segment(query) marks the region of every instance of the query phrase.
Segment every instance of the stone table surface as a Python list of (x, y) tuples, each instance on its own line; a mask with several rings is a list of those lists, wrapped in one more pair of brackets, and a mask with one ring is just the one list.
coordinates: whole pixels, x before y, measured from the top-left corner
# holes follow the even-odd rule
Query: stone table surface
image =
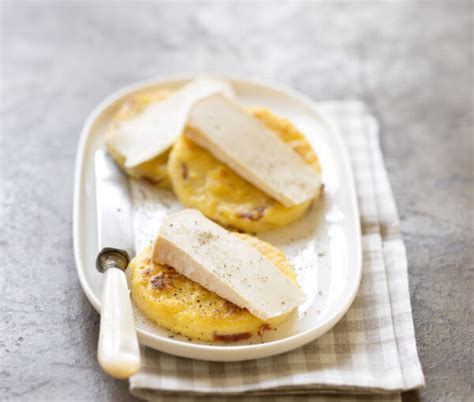
[(317, 100), (358, 98), (368, 103), (381, 122), (383, 150), (400, 213), (409, 262), (410, 290), (419, 352), (427, 382), (426, 390), (404, 394), (404, 401), (465, 401), (472, 397), (472, 327), (474, 186), (473, 173), (473, 2), (470, 1), (393, 1), (237, 3), (181, 3), (1, 2), (1, 181), (1, 228), (0, 232), (1, 280), (0, 399), (16, 401), (43, 400), (131, 401), (126, 383), (112, 380), (100, 371), (95, 360), (99, 317), (85, 298), (76, 275), (72, 249), (72, 196), (75, 154), (80, 130), (87, 115), (102, 98), (121, 86), (144, 78), (181, 72), (221, 72), (259, 77), (289, 85)]

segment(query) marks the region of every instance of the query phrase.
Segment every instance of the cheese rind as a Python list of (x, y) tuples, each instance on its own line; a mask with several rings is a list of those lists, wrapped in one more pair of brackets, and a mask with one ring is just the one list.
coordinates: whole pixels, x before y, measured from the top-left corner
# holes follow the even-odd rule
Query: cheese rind
[(194, 142), (211, 152), (215, 157), (245, 179), (286, 206), (298, 205), (314, 198), (319, 192), (321, 185), (321, 180), (318, 174), (289, 146), (254, 117), (245, 112), (238, 104), (218, 94), (214, 94), (197, 102), (192, 109), (189, 116), (188, 125), (191, 129), (185, 131), (185, 135)]
[(190, 110), (196, 101), (215, 93), (220, 93), (230, 97), (234, 96), (233, 90), (229, 83), (211, 79), (198, 79), (186, 85), (162, 101), (148, 106), (137, 116), (117, 123), (107, 141), (111, 147), (125, 157), (125, 168), (132, 168), (157, 156), (168, 149), (182, 132), (186, 124)]
[(305, 296), (301, 289), (293, 284), (285, 275), (256, 249), (205, 217), (198, 210), (186, 209), (167, 217), (164, 221), (153, 247), (153, 262), (172, 266), (176, 271), (242, 308), (246, 308), (254, 315), (264, 321), (289, 312), (305, 301)]

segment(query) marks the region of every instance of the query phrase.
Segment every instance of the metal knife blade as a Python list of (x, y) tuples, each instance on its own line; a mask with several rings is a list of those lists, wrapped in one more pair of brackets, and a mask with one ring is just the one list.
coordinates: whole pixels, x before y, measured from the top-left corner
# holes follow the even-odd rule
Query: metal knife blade
[(132, 207), (127, 179), (109, 155), (103, 150), (97, 150), (95, 156), (95, 168), (97, 211), (98, 237), (99, 251), (105, 248), (112, 248), (126, 251), (131, 259), (134, 255), (134, 242), (132, 212)]

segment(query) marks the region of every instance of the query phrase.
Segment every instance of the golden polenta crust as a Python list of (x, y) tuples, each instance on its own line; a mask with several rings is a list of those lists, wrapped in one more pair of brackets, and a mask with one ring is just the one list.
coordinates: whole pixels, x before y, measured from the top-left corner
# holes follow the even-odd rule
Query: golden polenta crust
[[(216, 159), (213, 155), (186, 138), (182, 135), (175, 144), (170, 154), (168, 162), (168, 171), (174, 191), (183, 205), (200, 210), (203, 214), (226, 227), (250, 233), (259, 232), (286, 225), (297, 220), (303, 216), (311, 205), (312, 200), (298, 205), (287, 207), (269, 196)], [(290, 145), (307, 163), (313, 167), (316, 173), (320, 175), (320, 167), (318, 159), (311, 146), (302, 133), (297, 130), (288, 120), (278, 117), (268, 110), (260, 108), (253, 108), (248, 111), (261, 121), (284, 141)]]
[[(131, 177), (145, 180), (158, 186), (164, 188), (171, 188), (171, 184), (168, 176), (167, 167), (167, 163), (169, 151), (162, 154), (133, 168), (127, 168), (124, 166), (125, 160), (124, 156), (114, 148), (107, 141), (107, 148), (109, 152), (124, 172)], [(129, 98), (123, 103), (122, 103), (113, 117), (107, 133), (107, 138), (111, 138), (120, 123), (125, 120), (132, 118), (144, 110), (145, 107), (153, 103), (159, 102), (165, 99), (172, 91), (160, 89), (136, 94)]]
[[(242, 309), (201, 286), (195, 282), (178, 273), (171, 267), (153, 263), (151, 259), (152, 250), (149, 246), (133, 259), (129, 267), (131, 271), (131, 289), (132, 299), (145, 316), (159, 325), (167, 329), (195, 340), (214, 342), (233, 342), (249, 338), (254, 335), (259, 334), (274, 327), (283, 321), (289, 313), (280, 316), (267, 321), (263, 321), (249, 313), (247, 309)], [(271, 245), (252, 236), (235, 233), (236, 236), (250, 244), (273, 263), (287, 277), (297, 285), (296, 274), (283, 253)]]

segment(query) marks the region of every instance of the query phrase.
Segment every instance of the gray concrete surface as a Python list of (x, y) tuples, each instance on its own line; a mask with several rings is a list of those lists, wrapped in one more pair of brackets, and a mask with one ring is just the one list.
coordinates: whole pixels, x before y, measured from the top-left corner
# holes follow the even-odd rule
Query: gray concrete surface
[(74, 160), (80, 128), (91, 109), (113, 90), (136, 80), (169, 73), (213, 71), (243, 74), (280, 81), (318, 100), (356, 98), (365, 100), (380, 119), (384, 154), (399, 207), (409, 260), (411, 296), (419, 351), (427, 382), (427, 390), (405, 394), (404, 401), (466, 401), (472, 397), (472, 347), (473, 335), (472, 304), (474, 179), (473, 174), (473, 4), (468, 1), (379, 2), (358, 1), (330, 3), (241, 3), (230, 5), (186, 3), (42, 3), (1, 2), (1, 228), (0, 232), (1, 280), (0, 399), (16, 401), (43, 400), (131, 401), (126, 384), (112, 380), (101, 373), (95, 359), (99, 318), (82, 293), (73, 262), (71, 225)]

